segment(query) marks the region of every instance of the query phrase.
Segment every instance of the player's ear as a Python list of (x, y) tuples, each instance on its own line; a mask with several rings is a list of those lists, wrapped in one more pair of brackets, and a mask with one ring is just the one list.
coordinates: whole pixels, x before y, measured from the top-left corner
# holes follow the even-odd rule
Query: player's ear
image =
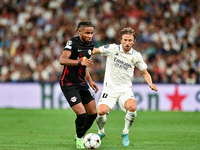
[(80, 36), (82, 32), (82, 31), (79, 27), (78, 32)]
[(121, 43), (122, 38), (120, 36), (119, 41)]

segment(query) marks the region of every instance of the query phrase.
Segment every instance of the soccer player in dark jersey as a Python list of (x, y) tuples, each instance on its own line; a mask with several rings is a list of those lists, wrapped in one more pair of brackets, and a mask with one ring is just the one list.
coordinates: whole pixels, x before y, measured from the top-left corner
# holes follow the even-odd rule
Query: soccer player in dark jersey
[[(76, 136), (75, 138), (76, 142), (76, 146), (79, 150), (85, 148), (83, 145), (83, 136), (92, 125), (97, 115), (96, 110), (96, 106), (93, 94), (89, 87), (90, 86), (96, 93), (98, 90), (98, 86), (93, 82), (89, 73), (86, 67), (91, 67), (93, 63), (90, 59), (92, 51), (94, 47), (94, 43), (91, 41), (93, 36), (94, 28), (91, 23), (92, 22), (87, 21), (83, 21), (78, 24), (77, 30), (80, 36), (71, 38), (67, 43), (60, 58), (60, 64), (64, 66), (63, 72), (60, 80), (60, 84), (62, 91), (68, 102), (70, 106), (77, 116), (75, 121), (76, 129)], [(89, 85), (87, 84), (86, 79), (89, 83)]]

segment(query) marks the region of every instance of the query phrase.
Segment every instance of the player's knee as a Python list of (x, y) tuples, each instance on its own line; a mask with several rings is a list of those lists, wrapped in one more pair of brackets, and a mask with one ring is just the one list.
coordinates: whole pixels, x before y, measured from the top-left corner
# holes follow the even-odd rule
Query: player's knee
[(98, 108), (98, 111), (97, 112), (99, 116), (102, 116), (109, 112), (110, 108), (108, 106), (104, 105), (100, 105)]
[(129, 106), (127, 110), (130, 112), (135, 112), (136, 110), (136, 106)]
[(126, 110), (130, 112), (135, 112), (136, 110), (136, 102), (132, 100), (130, 100), (126, 102), (125, 105)]
[(99, 110), (98, 113), (99, 116), (102, 116), (106, 114), (108, 112), (101, 110)]

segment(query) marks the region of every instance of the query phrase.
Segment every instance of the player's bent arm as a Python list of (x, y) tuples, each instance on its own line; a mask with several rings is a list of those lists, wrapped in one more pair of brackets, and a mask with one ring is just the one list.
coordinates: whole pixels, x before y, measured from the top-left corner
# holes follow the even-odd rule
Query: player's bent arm
[(142, 73), (146, 81), (149, 85), (150, 88), (155, 91), (158, 91), (157, 87), (155, 87), (157, 86), (152, 83), (152, 79), (150, 75), (147, 70), (148, 69), (146, 69), (142, 71)]
[(93, 81), (86, 67), (86, 73), (85, 77), (87, 81), (88, 79), (89, 84), (94, 91), (95, 89), (95, 93), (97, 93), (99, 89), (98, 88), (98, 87)]
[(85, 77), (88, 82), (92, 82), (92, 79), (86, 67), (85, 73), (86, 71)]
[(93, 48), (92, 55), (99, 54), (100, 54), (100, 52), (99, 48)]
[(64, 51), (63, 52), (60, 57), (60, 61), (59, 59), (61, 65), (72, 66), (84, 66), (91, 67), (93, 63), (92, 60), (88, 59), (82, 60), (84, 61), (70, 59), (71, 53), (70, 51), (66, 50)]
[(78, 66), (79, 65), (78, 62), (80, 61), (76, 60), (69, 59), (71, 55), (71, 52), (67, 50), (66, 50), (64, 51), (63, 51), (60, 57), (59, 61), (61, 65), (72, 66)]

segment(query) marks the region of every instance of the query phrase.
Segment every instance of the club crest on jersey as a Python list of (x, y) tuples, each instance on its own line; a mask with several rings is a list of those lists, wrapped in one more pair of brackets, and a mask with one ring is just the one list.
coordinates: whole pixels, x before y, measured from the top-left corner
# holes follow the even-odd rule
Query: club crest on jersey
[(134, 58), (132, 58), (131, 61), (131, 63), (134, 63)]
[(70, 101), (75, 102), (76, 102), (77, 98), (78, 97), (73, 96), (75, 97), (72, 97)]
[(105, 45), (104, 44), (104, 48), (108, 48), (109, 46), (109, 44)]
[(88, 54), (91, 55), (92, 51), (90, 50), (88, 50)]

